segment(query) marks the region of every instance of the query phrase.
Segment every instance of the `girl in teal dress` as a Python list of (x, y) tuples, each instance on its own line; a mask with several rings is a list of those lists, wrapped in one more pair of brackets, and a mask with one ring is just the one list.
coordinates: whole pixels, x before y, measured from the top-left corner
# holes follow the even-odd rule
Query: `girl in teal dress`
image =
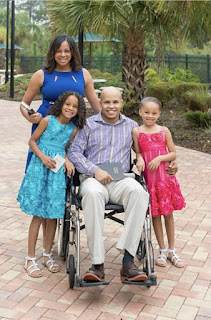
[[(56, 228), (56, 218), (63, 218), (65, 209), (65, 191), (66, 187), (65, 176), (65, 170), (68, 176), (74, 172), (74, 166), (68, 159), (66, 155), (66, 149), (70, 142), (74, 137), (77, 131), (76, 127), (71, 120), (75, 116), (81, 129), (85, 123), (85, 104), (82, 96), (76, 92), (70, 91), (66, 91), (57, 99), (46, 117), (42, 120), (28, 142), (33, 154), (25, 175), (22, 182), (17, 199), (19, 201), (21, 210), (26, 213), (33, 216), (29, 229), (28, 246), (28, 255), (25, 262), (25, 268), (30, 276), (35, 277), (42, 277), (41, 271), (36, 263), (35, 250), (40, 225), (43, 219), (46, 219), (46, 229), (47, 237), (45, 247), (43, 254), (43, 264), (47, 267), (50, 272), (58, 272), (60, 268), (53, 259), (51, 250)], [(63, 164), (55, 174), (56, 162), (54, 159), (58, 155), (64, 159), (65, 165)]]

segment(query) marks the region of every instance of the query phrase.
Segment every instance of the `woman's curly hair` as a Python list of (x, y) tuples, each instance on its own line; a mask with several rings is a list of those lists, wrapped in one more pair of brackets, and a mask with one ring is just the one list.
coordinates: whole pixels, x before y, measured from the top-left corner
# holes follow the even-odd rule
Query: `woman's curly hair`
[(61, 34), (60, 34), (53, 39), (50, 44), (45, 58), (44, 68), (45, 68), (47, 74), (48, 74), (52, 73), (56, 66), (56, 62), (54, 58), (55, 56), (56, 51), (60, 48), (61, 44), (65, 41), (67, 41), (69, 45), (71, 51), (72, 57), (70, 61), (70, 65), (73, 71), (80, 71), (81, 69), (81, 59), (80, 55), (79, 50), (75, 42), (69, 35)]
[(56, 117), (57, 117), (61, 114), (62, 110), (62, 108), (67, 98), (72, 95), (76, 97), (78, 100), (78, 111), (77, 115), (73, 118), (70, 120), (80, 129), (82, 129), (86, 122), (86, 106), (83, 97), (78, 93), (74, 91), (66, 91), (60, 95), (56, 100), (54, 103), (54, 104), (49, 110), (48, 115), (53, 115)]

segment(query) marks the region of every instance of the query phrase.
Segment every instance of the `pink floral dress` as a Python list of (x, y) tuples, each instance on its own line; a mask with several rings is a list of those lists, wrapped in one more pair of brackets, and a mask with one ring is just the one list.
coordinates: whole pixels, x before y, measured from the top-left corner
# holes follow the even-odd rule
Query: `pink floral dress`
[(149, 134), (144, 133), (140, 131), (138, 141), (140, 151), (145, 162), (144, 176), (150, 196), (151, 202), (152, 216), (164, 215), (168, 215), (175, 210), (180, 210), (185, 207), (185, 202), (180, 190), (180, 187), (176, 177), (172, 177), (168, 176), (166, 172), (166, 167), (170, 164), (167, 162), (161, 162), (161, 163), (157, 170), (151, 171), (148, 170), (148, 164), (151, 160), (160, 155), (164, 155), (168, 153), (166, 146), (166, 139), (165, 134), (161, 126), (161, 131), (157, 133)]

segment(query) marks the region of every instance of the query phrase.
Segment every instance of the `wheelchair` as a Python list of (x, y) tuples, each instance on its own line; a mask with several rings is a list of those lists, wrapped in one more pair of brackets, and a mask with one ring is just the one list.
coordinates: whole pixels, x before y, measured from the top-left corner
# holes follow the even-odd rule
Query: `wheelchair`
[[(80, 274), (80, 231), (85, 228), (85, 224), (82, 224), (82, 220), (80, 217), (81, 203), (81, 199), (78, 192), (78, 188), (80, 184), (79, 177), (79, 173), (76, 171), (75, 175), (68, 179), (66, 189), (66, 205), (64, 219), (59, 221), (58, 226), (58, 253), (66, 262), (66, 271), (68, 275), (70, 289), (73, 289), (74, 286), (79, 287), (87, 287), (103, 285), (108, 285), (110, 282), (85, 282)], [(136, 257), (143, 263), (143, 271), (148, 276), (148, 280), (136, 282), (132, 281), (123, 281), (124, 284), (137, 285), (146, 285), (148, 288), (157, 284), (157, 278), (154, 272), (154, 255), (151, 237), (152, 219), (150, 205), (150, 200), (146, 214), (142, 235), (137, 250)], [(124, 221), (113, 215), (124, 212), (124, 209), (122, 205), (108, 203), (105, 206), (105, 212), (104, 219), (108, 218), (120, 224), (124, 225)], [(146, 185), (142, 174), (141, 176), (135, 174), (135, 178), (143, 187), (147, 191)]]

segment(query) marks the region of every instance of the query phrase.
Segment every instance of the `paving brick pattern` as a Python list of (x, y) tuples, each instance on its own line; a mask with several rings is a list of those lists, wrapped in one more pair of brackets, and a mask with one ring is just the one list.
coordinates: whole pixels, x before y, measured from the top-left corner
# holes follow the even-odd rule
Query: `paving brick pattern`
[[(79, 288), (69, 289), (67, 276), (65, 272), (65, 263), (57, 254), (57, 243), (54, 247), (55, 255), (62, 267), (59, 274), (50, 274), (41, 264), (42, 242), (42, 232), (40, 232), (37, 247), (38, 264), (42, 268), (44, 277), (38, 279), (34, 279), (28, 276), (23, 267), (24, 259), (27, 252), (27, 236), (30, 217), (20, 211), (16, 198), (24, 172), (27, 150), (27, 144), (30, 133), (30, 126), (20, 114), (19, 109), (19, 103), (0, 100), (1, 135), (0, 188), (0, 319), (19, 319), (34, 320), (38, 319), (89, 320), (153, 320), (168, 320), (172, 319), (185, 320), (204, 320), (211, 319), (211, 192), (211, 155), (183, 148), (177, 147), (179, 170), (177, 176), (187, 204), (185, 209), (175, 212), (176, 234), (176, 247), (187, 264), (183, 269), (175, 268), (169, 261), (166, 268), (156, 267), (155, 272), (158, 278), (158, 285), (150, 288), (135, 286), (124, 285), (120, 282), (119, 273), (122, 258), (115, 246), (122, 227), (114, 222), (105, 220), (105, 231), (104, 235), (106, 251), (105, 273), (110, 285), (93, 288)], [(82, 273), (89, 267), (90, 263), (86, 240), (85, 231), (81, 232), (81, 253), (82, 261), (81, 265)], [(157, 247), (154, 235), (153, 242), (157, 254)], [(38, 106), (40, 102), (35, 102), (34, 107)]]

